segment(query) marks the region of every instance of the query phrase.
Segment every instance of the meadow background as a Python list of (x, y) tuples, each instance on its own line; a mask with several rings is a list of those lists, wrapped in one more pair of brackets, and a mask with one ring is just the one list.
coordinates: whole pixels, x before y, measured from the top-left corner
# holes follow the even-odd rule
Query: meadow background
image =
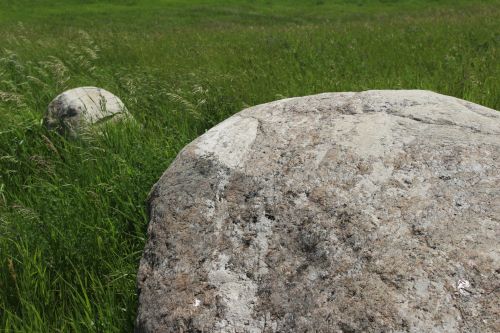
[[(369, 89), (427, 89), (468, 100), (500, 110), (500, 1), (422, 0), (231, 0), (93, 0), (0, 0), (0, 332), (132, 332), (136, 308), (135, 276), (144, 243), (148, 219), (145, 202), (149, 190), (183, 146), (217, 123), (245, 107), (281, 98), (332, 91), (357, 91)], [(102, 87), (120, 96), (137, 121), (137, 125), (109, 126), (101, 133), (70, 140), (44, 129), (41, 120), (48, 104), (56, 95), (69, 88), (88, 85)]]

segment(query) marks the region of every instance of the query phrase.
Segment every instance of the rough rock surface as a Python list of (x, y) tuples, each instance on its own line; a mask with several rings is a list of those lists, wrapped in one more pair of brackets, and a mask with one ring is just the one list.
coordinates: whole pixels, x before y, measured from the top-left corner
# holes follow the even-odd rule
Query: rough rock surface
[(59, 95), (49, 104), (45, 119), (45, 125), (50, 129), (57, 129), (63, 131), (68, 131), (74, 135), (82, 128), (87, 125), (105, 121), (112, 119), (115, 120), (128, 115), (127, 109), (119, 98), (108, 91), (100, 88), (92, 87), (81, 87), (66, 91)]
[(163, 175), (151, 192), (149, 236), (138, 274), (139, 306), (136, 332), (500, 332), (499, 276), (500, 272), (500, 113), (466, 101), (426, 91), (367, 91), (359, 93), (331, 93), (281, 100), (247, 109), (221, 123), (187, 146)]

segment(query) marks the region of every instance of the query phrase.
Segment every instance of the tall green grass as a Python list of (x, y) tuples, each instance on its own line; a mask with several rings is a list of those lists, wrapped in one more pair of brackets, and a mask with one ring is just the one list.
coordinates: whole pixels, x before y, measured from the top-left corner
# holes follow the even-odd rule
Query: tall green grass
[[(212, 126), (244, 107), (280, 98), (330, 91), (353, 91), (369, 89), (428, 89), (500, 109), (500, 63), (498, 57), (500, 37), (500, 9), (498, 1), (368, 1), (270, 1), (154, 1), (0, 0), (0, 332), (122, 332), (132, 330), (136, 306), (135, 273), (144, 243), (147, 220), (145, 201), (150, 188), (183, 146)], [(44, 129), (40, 121), (50, 100), (65, 89), (85, 85), (101, 86), (119, 95), (138, 121), (69, 139)]]

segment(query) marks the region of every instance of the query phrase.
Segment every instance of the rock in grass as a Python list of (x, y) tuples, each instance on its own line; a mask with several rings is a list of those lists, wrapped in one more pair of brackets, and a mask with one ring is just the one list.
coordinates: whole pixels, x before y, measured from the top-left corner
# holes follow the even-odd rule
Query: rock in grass
[(500, 113), (466, 101), (426, 91), (368, 91), (359, 93), (331, 93), (281, 100), (247, 109), (221, 123), (187, 146), (178, 156), (154, 187), (150, 196), (150, 222), (147, 243), (138, 272), (139, 306), (136, 332), (498, 332), (500, 249), (499, 239), (500, 203)]
[(116, 96), (104, 89), (93, 87), (81, 87), (66, 91), (55, 98), (49, 105), (44, 121), (46, 126), (50, 129), (56, 129), (62, 132), (68, 132), (74, 135), (87, 126), (93, 124), (122, 119), (129, 114), (122, 101)]

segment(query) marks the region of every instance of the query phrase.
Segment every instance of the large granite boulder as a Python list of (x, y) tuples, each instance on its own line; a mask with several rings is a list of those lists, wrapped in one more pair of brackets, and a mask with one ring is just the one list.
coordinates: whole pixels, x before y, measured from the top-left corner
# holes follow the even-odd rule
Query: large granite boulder
[(331, 93), (282, 100), (246, 109), (216, 126), (183, 149), (151, 191), (148, 240), (138, 273), (139, 307), (136, 326), (138, 332), (500, 332), (500, 243), (500, 113), (466, 101), (426, 91), (367, 91), (359, 93)]
[(79, 87), (63, 92), (52, 100), (48, 107), (44, 120), (46, 127), (50, 129), (56, 129), (61, 132), (68, 133), (75, 135), (83, 129), (93, 124), (105, 122), (111, 120), (115, 121), (119, 119), (128, 118), (128, 112), (122, 101), (116, 96), (105, 89), (94, 87)]

